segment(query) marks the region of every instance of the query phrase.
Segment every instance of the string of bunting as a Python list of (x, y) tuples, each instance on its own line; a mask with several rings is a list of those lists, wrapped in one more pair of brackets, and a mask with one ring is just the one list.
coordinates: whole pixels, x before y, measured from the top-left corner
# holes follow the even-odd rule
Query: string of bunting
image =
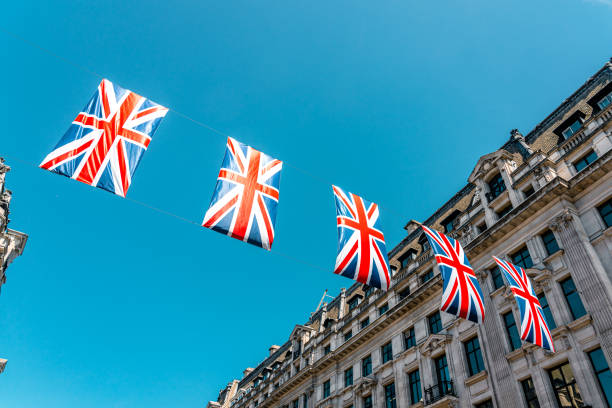
[[(57, 144), (42, 161), (39, 167), (125, 198), (136, 172), (138, 165), (169, 109), (103, 78), (91, 98), (77, 115)], [(211, 199), (200, 226), (270, 251), (274, 240), (276, 218), (280, 195), (280, 182), (283, 162), (228, 136), (224, 156)], [(379, 217), (380, 213), (378, 205), (332, 184), (336, 208), (338, 243), (334, 273), (367, 285), (387, 291), (392, 283), (385, 241)], [(485, 312), (482, 290), (459, 241), (424, 226), (424, 231), (435, 255), (443, 280), (441, 310), (478, 324), (484, 322)], [(521, 267), (494, 257), (511, 289), (518, 304), (521, 317), (521, 338), (554, 352), (553, 341), (541, 306), (525, 270)], [(90, 73), (97, 74), (20, 37), (1, 29), (10, 35)], [(178, 114), (221, 135), (216, 129), (194, 120), (183, 114)]]

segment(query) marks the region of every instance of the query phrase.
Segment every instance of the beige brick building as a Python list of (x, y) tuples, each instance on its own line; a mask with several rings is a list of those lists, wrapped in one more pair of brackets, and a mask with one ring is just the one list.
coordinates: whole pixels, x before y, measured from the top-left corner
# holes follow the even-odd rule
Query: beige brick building
[[(526, 136), (513, 129), (508, 141), (496, 151), (482, 156), (469, 175), (467, 184), (423, 223), (460, 240), (482, 285), (487, 316), (481, 326), (439, 311), (442, 285), (440, 274), (418, 222), (410, 221), (406, 226), (407, 236), (388, 254), (394, 273), (391, 289), (387, 293), (355, 284), (311, 315), (305, 324), (295, 326), (284, 344), (270, 347), (270, 356), (253, 369), (245, 370), (241, 379), (230, 382), (207, 408), (316, 408), (501, 407), (610, 407), (612, 400), (612, 175), (612, 62), (607, 63)], [(524, 266), (532, 280), (552, 331), (556, 349), (554, 354), (519, 340), (520, 322), (517, 305), (494, 263), (493, 254)]]

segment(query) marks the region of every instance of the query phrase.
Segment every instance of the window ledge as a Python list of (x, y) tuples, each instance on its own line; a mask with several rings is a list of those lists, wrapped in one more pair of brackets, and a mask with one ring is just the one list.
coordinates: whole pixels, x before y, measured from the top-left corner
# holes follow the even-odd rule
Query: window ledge
[(505, 202), (504, 198), (508, 198), (508, 202), (509, 200), (509, 194), (508, 189), (505, 189), (505, 190), (492, 200), (488, 203), (488, 206), (495, 211), (497, 211), (502, 207)]
[(393, 359), (381, 365), (374, 370), (372, 371), (376, 374), (380, 373), (381, 372), (387, 368), (392, 366), (394, 361)]
[(518, 359), (524, 355), (525, 353), (523, 347), (521, 347), (511, 352), (506, 354), (505, 357), (509, 362), (511, 362)]
[(482, 371), (474, 375), (473, 375), (465, 380), (465, 385), (470, 386), (487, 378), (488, 378), (488, 373), (486, 370), (482, 370)]
[(543, 260), (544, 263), (547, 263), (554, 259), (562, 256), (563, 254), (564, 256), (564, 250), (563, 248), (559, 248), (557, 251), (545, 258)]
[(584, 327), (585, 327), (591, 323), (592, 319), (590, 314), (587, 314), (567, 324), (568, 328), (573, 331), (578, 330)]

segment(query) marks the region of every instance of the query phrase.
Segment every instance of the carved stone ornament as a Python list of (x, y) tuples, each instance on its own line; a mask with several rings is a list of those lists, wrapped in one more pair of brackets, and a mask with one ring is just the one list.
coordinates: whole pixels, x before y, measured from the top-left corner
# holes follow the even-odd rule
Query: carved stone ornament
[(570, 226), (573, 220), (573, 216), (571, 212), (566, 208), (562, 213), (554, 218), (553, 219), (550, 224), (550, 228), (554, 231), (561, 231), (565, 229)]
[(434, 335), (430, 335), (428, 339), (421, 345), (420, 350), (422, 354), (426, 356), (430, 356), (437, 351), (443, 349), (445, 345), (451, 342), (453, 336), (449, 335), (436, 334)]

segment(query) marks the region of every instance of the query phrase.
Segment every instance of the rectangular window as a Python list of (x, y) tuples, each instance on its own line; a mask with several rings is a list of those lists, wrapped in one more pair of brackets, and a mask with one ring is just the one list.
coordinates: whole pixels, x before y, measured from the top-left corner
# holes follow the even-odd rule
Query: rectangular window
[(612, 104), (612, 93), (611, 93), (607, 95), (599, 101), (597, 103), (600, 109), (604, 109), (611, 104)]
[(537, 296), (543, 311), (544, 317), (546, 321), (548, 327), (551, 331), (557, 327), (555, 322), (547, 300), (544, 293), (543, 292), (537, 295)]
[(604, 399), (607, 403), (607, 406), (610, 407), (612, 403), (612, 374), (601, 348), (598, 348), (589, 352), (588, 355), (598, 380), (601, 390), (603, 389)]
[(299, 401), (300, 400), (296, 399), (292, 401), (292, 408), (299, 408)]
[(385, 304), (380, 307), (379, 306), (378, 313), (379, 311), (379, 316), (381, 316), (386, 313), (389, 309), (389, 307), (387, 303), (385, 303)]
[(612, 199), (609, 199), (608, 201), (597, 207), (597, 209), (603, 221), (606, 228), (612, 226)]
[(365, 290), (364, 294), (366, 298), (367, 297), (371, 295), (374, 292), (375, 288), (376, 287), (365, 285)]
[(565, 129), (562, 133), (563, 137), (567, 140), (568, 139), (578, 131), (581, 129), (582, 125), (581, 121), (578, 119)]
[(491, 400), (487, 400), (487, 401), (482, 402), (476, 405), (475, 404), (475, 408), (493, 408), (493, 405)]
[(531, 377), (521, 381), (521, 385), (523, 392), (524, 397), (528, 408), (540, 408), (540, 406), (535, 389), (533, 382)]
[(420, 374), (418, 369), (414, 371), (410, 372), (408, 376), (409, 382), (410, 394), (410, 398), (411, 404), (416, 404), (422, 399), (421, 389)]
[(410, 263), (412, 261), (416, 258), (416, 251), (413, 249), (409, 249), (406, 253), (402, 255), (399, 259), (402, 268), (406, 268)]
[(347, 387), (353, 385), (353, 367), (351, 367), (344, 371), (344, 381), (345, 387)]
[(303, 408), (308, 408), (308, 396), (307, 394), (303, 394)]
[(521, 267), (525, 269), (531, 268), (533, 266), (533, 262), (531, 258), (527, 247), (523, 245), (523, 247), (511, 255), (512, 263)]
[(437, 312), (427, 317), (428, 321), (429, 331), (430, 334), (435, 334), (439, 333), (442, 329), (441, 317), (439, 312)]
[(502, 315), (506, 331), (509, 341), (511, 351), (515, 350), (521, 347), (521, 341), (516, 324), (514, 317), (511, 311)]
[(505, 215), (509, 213), (513, 209), (512, 204), (508, 204), (496, 213), (498, 218), (499, 219), (503, 218)]
[(406, 288), (399, 292), (399, 297), (400, 301), (409, 296), (410, 294), (410, 289), (411, 288), (407, 287)]
[(361, 324), (360, 325), (361, 329), (363, 329), (368, 326), (370, 322), (369, 317), (367, 317), (359, 323)]
[(448, 365), (447, 360), (445, 355), (443, 355), (435, 359), (434, 361), (436, 372), (436, 376), (438, 383), (439, 388), (441, 395), (447, 395), (450, 390), (452, 390), (452, 386), (450, 383), (450, 377), (448, 369)]
[(363, 407), (366, 408), (373, 408), (372, 397), (373, 396), (369, 395), (363, 398)]
[(331, 351), (331, 347), (329, 344), (324, 347), (324, 355), (326, 355), (330, 353)]
[(504, 286), (505, 285), (500, 267), (497, 265), (490, 270), (490, 273), (492, 278), (494, 290), (496, 290)]
[(369, 376), (372, 372), (372, 362), (371, 355), (369, 355), (362, 359), (361, 369), (361, 373), (362, 377)]
[(331, 385), (330, 380), (328, 380), (323, 383), (323, 398), (326, 398), (330, 396), (331, 392)]
[(592, 150), (586, 154), (576, 161), (573, 164), (573, 165), (578, 173), (579, 172), (585, 168), (590, 164), (597, 160), (597, 154)]
[(390, 341), (381, 347), (382, 362), (383, 364), (393, 359), (392, 342)]
[(555, 368), (549, 370), (549, 378), (557, 400), (558, 406), (565, 408), (565, 407), (578, 408), (583, 406), (583, 401), (578, 387), (569, 363), (565, 363)]
[(573, 318), (575, 320), (585, 315), (586, 311), (574, 283), (572, 278), (570, 277), (560, 282), (562, 290)]
[(414, 327), (411, 327), (403, 333), (405, 349), (407, 350), (416, 345), (415, 336), (415, 332)]
[(421, 276), (421, 282), (422, 284), (428, 281), (433, 278), (433, 269), (431, 269), (422, 275)]
[(533, 186), (531, 185), (524, 190), (523, 191), (524, 197), (527, 198), (532, 195), (535, 191)]
[(350, 330), (344, 334), (344, 340), (345, 342), (349, 340), (352, 336), (352, 330)]
[(348, 303), (349, 307), (349, 312), (357, 308), (357, 307), (359, 303), (359, 299), (356, 295), (355, 297), (351, 298)]
[(468, 364), (469, 377), (479, 373), (484, 370), (484, 364), (479, 343), (478, 337), (475, 337), (463, 343)]
[(549, 256), (556, 252), (560, 249), (557, 242), (553, 232), (550, 230), (548, 230), (541, 234), (541, 237), (544, 245), (546, 249), (546, 251)]
[(384, 387), (385, 395), (385, 408), (396, 408), (396, 400), (395, 387), (394, 383), (390, 383)]
[(493, 200), (506, 190), (506, 186), (503, 179), (502, 175), (499, 173), (491, 179), (488, 183), (489, 188), (489, 192), (488, 197), (490, 202)]

